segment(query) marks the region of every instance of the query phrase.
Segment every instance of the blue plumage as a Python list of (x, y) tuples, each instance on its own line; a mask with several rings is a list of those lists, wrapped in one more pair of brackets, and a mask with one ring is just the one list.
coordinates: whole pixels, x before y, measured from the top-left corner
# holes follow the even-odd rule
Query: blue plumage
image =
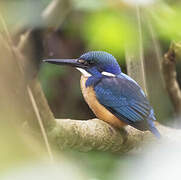
[(102, 77), (100, 81), (94, 87), (94, 88), (98, 101), (110, 111), (117, 117), (128, 124), (142, 131), (155, 129), (154, 128), (153, 120), (155, 120), (153, 110), (142, 91), (140, 87), (135, 83), (129, 79), (126, 78), (122, 72), (118, 77)]

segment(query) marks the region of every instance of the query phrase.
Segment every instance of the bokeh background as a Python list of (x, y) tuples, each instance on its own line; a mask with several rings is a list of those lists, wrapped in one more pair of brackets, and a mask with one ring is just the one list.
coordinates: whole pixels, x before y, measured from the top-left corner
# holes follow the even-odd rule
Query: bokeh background
[[(4, 23), (6, 23), (6, 29), (11, 36), (14, 44), (17, 45), (20, 40), (20, 35), (31, 29), (31, 51), (23, 49), (26, 54), (31, 54), (33, 63), (27, 70), (30, 75), (26, 78), (29, 80), (37, 75), (41, 84), (49, 105), (56, 118), (67, 119), (65, 118), (87, 120), (95, 117), (83, 99), (79, 86), (80, 73), (69, 67), (63, 67), (47, 64), (42, 64), (42, 60), (46, 58), (77, 58), (82, 54), (89, 51), (99, 50), (108, 52), (114, 55), (118, 61), (123, 72), (127, 73), (126, 57), (130, 46), (136, 51), (141, 51), (145, 60), (145, 65), (147, 92), (150, 101), (155, 110), (156, 116), (159, 122), (169, 125), (173, 127), (180, 128), (180, 121), (174, 118), (173, 108), (167, 93), (164, 88), (160, 66), (163, 55), (166, 53), (172, 41), (181, 41), (181, 4), (180, 0), (99, 0), (60, 0), (61, 4), (60, 8), (57, 12), (57, 18), (42, 20), (49, 11), (48, 6), (52, 0), (5, 0), (1, 0), (0, 5), (0, 14), (1, 18), (0, 31), (4, 32)], [(105, 180), (116, 179), (130, 179), (134, 177), (129, 176), (130, 171), (135, 173), (133, 168), (145, 157), (134, 153), (126, 155), (120, 155), (101, 152), (94, 152), (84, 153), (68, 150), (57, 155), (57, 164), (53, 165), (47, 163), (46, 154), (42, 144), (25, 133), (19, 134), (22, 131), (19, 125), (19, 110), (12, 110), (14, 114), (6, 118), (6, 114), (9, 110), (9, 106), (13, 101), (8, 102), (2, 93), (2, 107), (5, 107), (1, 113), (0, 140), (0, 159), (0, 174), (10, 174), (3, 178), (25, 179), (37, 177), (37, 179), (55, 177), (53, 178), (76, 179)], [(181, 61), (177, 60), (177, 78), (181, 85)], [(1, 48), (1, 59), (6, 59), (5, 53)], [(17, 116), (12, 124), (12, 119), (13, 115)], [(141, 36), (141, 48), (138, 48), (140, 41)], [(15, 71), (7, 68), (5, 71)], [(142, 164), (149, 163), (145, 160)], [(16, 84), (16, 82), (11, 81), (12, 84)], [(32, 175), (26, 176), (29, 172)], [(181, 157), (178, 153), (176, 157)], [(135, 60), (140, 61), (139, 57)]]

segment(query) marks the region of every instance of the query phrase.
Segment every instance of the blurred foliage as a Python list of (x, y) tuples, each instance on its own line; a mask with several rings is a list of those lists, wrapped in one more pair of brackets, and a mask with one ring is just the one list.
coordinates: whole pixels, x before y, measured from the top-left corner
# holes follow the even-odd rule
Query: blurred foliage
[[(25, 139), (25, 134), (21, 133), (20, 134), (20, 129), (15, 126), (9, 126), (10, 122), (11, 123), (7, 118), (5, 124), (1, 119), (0, 124), (0, 145), (1, 149), (0, 150), (0, 170), (1, 174), (3, 172), (8, 168), (15, 166), (19, 163), (20, 163), (26, 160), (32, 160), (36, 157), (36, 153), (33, 152), (31, 148), (30, 150), (26, 145), (28, 145), (26, 143), (36, 144), (35, 149), (37, 149), (40, 154), (40, 150), (35, 142), (29, 137), (26, 142)], [(1, 116), (2, 118), (2, 114), (0, 114)], [(38, 158), (38, 153), (37, 156)]]
[[(114, 177), (114, 176), (120, 162), (120, 156), (115, 154), (112, 154), (104, 152), (90, 152), (86, 153), (72, 152), (68, 152), (68, 155), (74, 159), (78, 163), (83, 164), (85, 169), (91, 178), (91, 179), (102, 180), (109, 180), (116, 177)], [(123, 160), (122, 163), (126, 163), (127, 162)], [(126, 167), (126, 164), (125, 165)]]
[(72, 0), (73, 4), (74, 4), (75, 8), (80, 10), (87, 11), (93, 10), (94, 11), (99, 10), (103, 8), (107, 7), (107, 5), (106, 0), (98, 0), (100, 1), (94, 0), (85, 0), (87, 1), (83, 0)]
[[(85, 21), (83, 25), (83, 32), (84, 38), (87, 42), (89, 47), (88, 48), (92, 50), (101, 50), (109, 52), (115, 55), (115, 56), (119, 56), (123, 55), (125, 48), (125, 44), (126, 42), (135, 41), (134, 37), (135, 37), (134, 25), (131, 21), (131, 19), (127, 15), (122, 13), (121, 15), (119, 11), (107, 10), (103, 10), (105, 11), (100, 11), (88, 14), (85, 18)], [(124, 59), (122, 58), (121, 57), (122, 64)]]
[(175, 41), (180, 41), (181, 39), (181, 31), (180, 33), (181, 25), (180, 21), (181, 17), (181, 5), (176, 5), (170, 6), (166, 4), (162, 4), (158, 6), (155, 7), (157, 8), (152, 9), (151, 14), (153, 18), (153, 22), (154, 22), (157, 29), (157, 31), (161, 37), (162, 38), (170, 41), (177, 40)]
[(0, 3), (0, 8), (1, 12), (6, 20), (7, 25), (10, 27), (10, 32), (12, 29), (12, 34), (14, 29), (15, 31), (16, 29), (16, 27), (24, 26), (31, 27), (36, 26), (40, 27), (41, 25), (40, 18), (41, 13), (48, 4), (51, 1), (49, 0), (41, 0), (37, 1), (33, 0), (30, 1), (26, 0), (14, 0), (16, 1), (8, 0), (2, 0)]

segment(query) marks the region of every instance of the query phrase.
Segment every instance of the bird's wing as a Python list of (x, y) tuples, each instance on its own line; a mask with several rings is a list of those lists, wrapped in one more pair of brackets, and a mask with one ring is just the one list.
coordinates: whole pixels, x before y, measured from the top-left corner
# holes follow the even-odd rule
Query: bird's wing
[[(149, 129), (150, 124), (153, 127), (152, 120), (155, 120), (154, 114), (153, 110), (140, 87), (135, 81), (130, 78), (126, 76), (121, 76), (119, 77), (104, 77), (94, 88), (98, 101), (112, 113), (121, 120), (131, 125), (136, 128), (141, 130), (145, 130)], [(147, 121), (151, 121), (151, 124)]]

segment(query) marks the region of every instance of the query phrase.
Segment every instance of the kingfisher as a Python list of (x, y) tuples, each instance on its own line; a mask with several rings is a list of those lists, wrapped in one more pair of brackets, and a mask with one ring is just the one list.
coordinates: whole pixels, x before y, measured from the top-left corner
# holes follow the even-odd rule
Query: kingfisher
[(154, 121), (156, 120), (153, 109), (150, 105), (145, 94), (137, 82), (127, 75), (121, 71), (121, 69), (117, 61), (114, 56), (106, 52), (102, 51), (92, 51), (86, 53), (82, 55), (76, 59), (45, 59), (44, 62), (60, 65), (66, 65), (74, 67), (81, 72), (81, 76), (80, 83), (83, 96), (85, 100), (91, 109), (98, 118), (108, 123), (117, 128), (120, 128), (126, 125), (129, 125), (139, 130), (144, 131), (150, 130), (157, 138), (160, 138), (161, 136), (159, 132), (155, 126)]

